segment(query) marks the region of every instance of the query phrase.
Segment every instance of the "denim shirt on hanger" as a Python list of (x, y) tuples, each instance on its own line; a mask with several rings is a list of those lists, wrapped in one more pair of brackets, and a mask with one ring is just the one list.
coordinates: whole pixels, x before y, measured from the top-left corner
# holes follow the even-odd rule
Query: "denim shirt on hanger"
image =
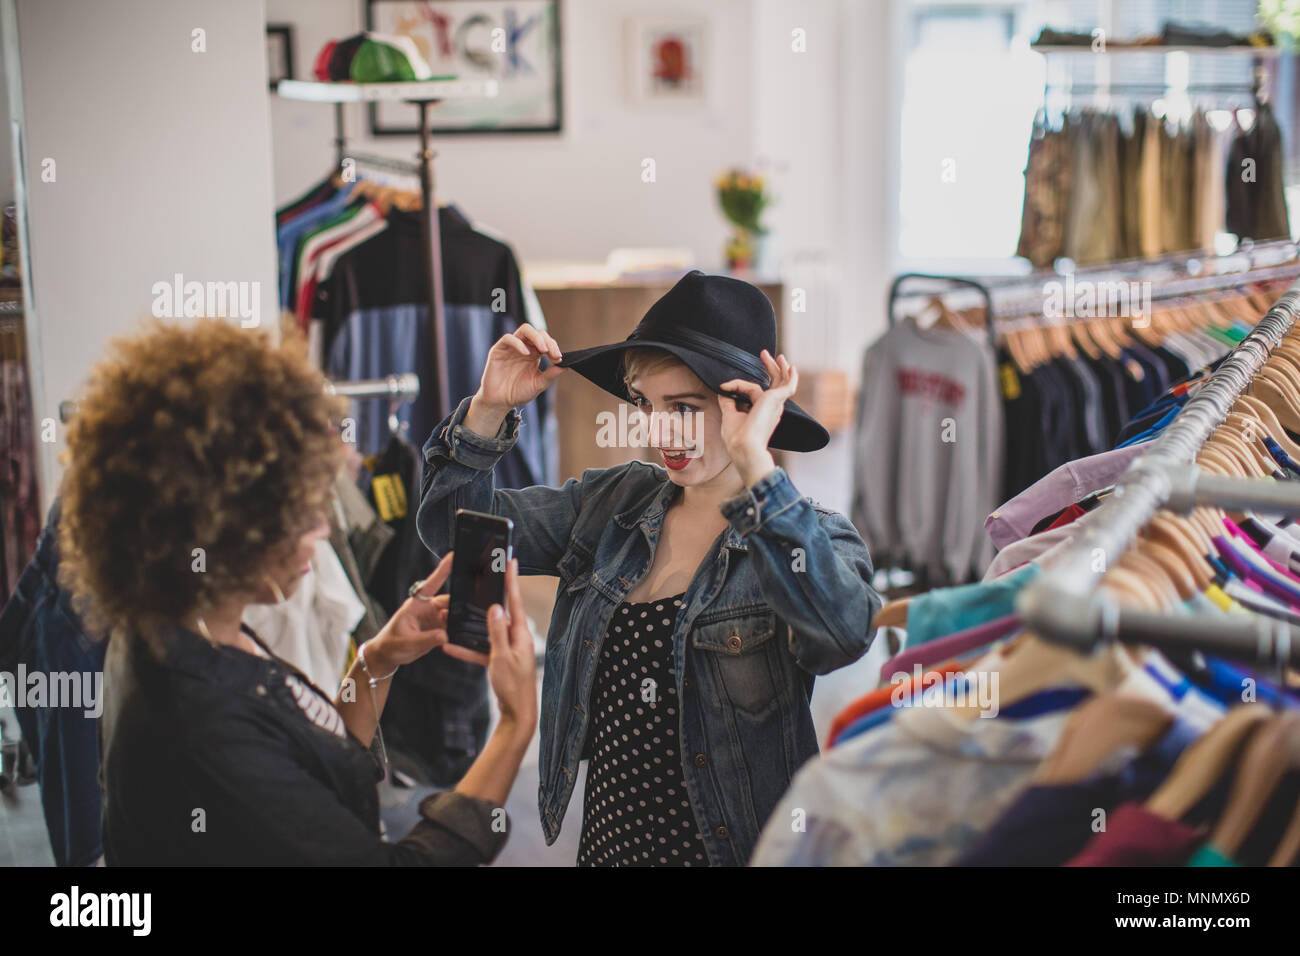
[[(658, 697), (679, 729), (683, 775), (712, 866), (746, 864), (763, 826), (799, 767), (819, 750), (809, 705), (815, 678), (859, 659), (872, 643), (871, 621), (882, 601), (870, 585), (873, 568), (865, 545), (847, 518), (803, 498), (780, 467), (721, 506), (729, 526), (690, 583), (674, 627), (674, 668), (680, 712)], [(576, 782), (603, 641), (614, 611), (650, 570), (667, 509), (678, 492), (663, 469), (639, 462), (587, 472), (557, 488), (495, 489), (492, 467), (516, 440), (521, 416), (512, 410), (495, 438), (478, 436), (463, 425), (469, 398), (435, 429), (423, 449), (426, 462), (417, 522), (421, 537), (436, 555), (449, 550), (457, 508), (498, 513), (514, 521), (514, 551), (522, 574), (558, 575), (560, 579), (547, 640), (540, 712), (539, 810), (547, 844), (555, 842)]]

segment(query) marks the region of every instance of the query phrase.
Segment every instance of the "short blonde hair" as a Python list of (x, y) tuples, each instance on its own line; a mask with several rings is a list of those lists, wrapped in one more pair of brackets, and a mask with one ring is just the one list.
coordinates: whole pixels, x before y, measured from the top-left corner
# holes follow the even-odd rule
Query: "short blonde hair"
[(684, 362), (672, 353), (660, 348), (648, 347), (637, 347), (626, 350), (623, 357), (623, 383), (630, 390), (631, 382), (640, 376), (651, 374), (674, 367), (681, 367), (691, 371)]

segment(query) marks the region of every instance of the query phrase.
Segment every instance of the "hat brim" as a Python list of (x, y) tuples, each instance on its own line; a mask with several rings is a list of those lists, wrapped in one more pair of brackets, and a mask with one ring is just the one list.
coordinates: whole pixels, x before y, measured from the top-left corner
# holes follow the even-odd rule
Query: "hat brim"
[[(719, 392), (722, 383), (744, 377), (733, 367), (716, 359), (699, 354), (683, 346), (646, 339), (638, 339), (566, 352), (558, 365), (573, 370), (604, 390), (625, 401), (630, 400), (622, 376), (622, 355), (631, 348), (655, 348), (671, 353), (685, 364), (713, 391)], [(769, 442), (769, 446), (776, 449), (800, 452), (819, 450), (829, 444), (829, 434), (824, 427), (792, 400), (787, 399), (780, 419)]]

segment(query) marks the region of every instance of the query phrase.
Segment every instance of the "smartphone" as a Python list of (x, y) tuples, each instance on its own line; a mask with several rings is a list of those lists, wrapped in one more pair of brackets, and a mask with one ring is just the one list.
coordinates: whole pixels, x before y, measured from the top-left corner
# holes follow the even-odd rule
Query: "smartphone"
[(510, 519), (460, 508), (456, 515), (454, 535), (454, 556), (451, 576), (448, 618), (448, 638), (450, 642), (485, 653), (491, 648), (487, 623), (487, 611), (495, 603), (506, 607), (506, 568), (512, 556), (512, 540), (513, 524)]

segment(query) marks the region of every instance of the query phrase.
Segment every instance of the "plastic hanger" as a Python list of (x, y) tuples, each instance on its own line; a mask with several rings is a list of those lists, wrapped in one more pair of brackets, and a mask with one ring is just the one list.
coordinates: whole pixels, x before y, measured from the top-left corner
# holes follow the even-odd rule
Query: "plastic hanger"
[(1235, 857), (1257, 823), (1278, 786), (1289, 772), (1300, 768), (1300, 712), (1287, 711), (1271, 719), (1257, 730), (1243, 752), (1226, 806), (1211, 834), (1209, 842), (1228, 857)]
[(1144, 805), (1148, 811), (1167, 820), (1181, 820), (1236, 764), (1244, 748), (1271, 715), (1271, 711), (1261, 704), (1244, 704), (1232, 709), (1181, 755), (1167, 778)]
[(1168, 732), (1174, 716), (1153, 701), (1108, 692), (1085, 701), (1072, 713), (1054, 749), (1035, 773), (1034, 782), (1039, 785), (1062, 785), (1082, 782), (1094, 774), (1107, 758), (1124, 748), (1131, 748), (1139, 753), (1146, 750)]

